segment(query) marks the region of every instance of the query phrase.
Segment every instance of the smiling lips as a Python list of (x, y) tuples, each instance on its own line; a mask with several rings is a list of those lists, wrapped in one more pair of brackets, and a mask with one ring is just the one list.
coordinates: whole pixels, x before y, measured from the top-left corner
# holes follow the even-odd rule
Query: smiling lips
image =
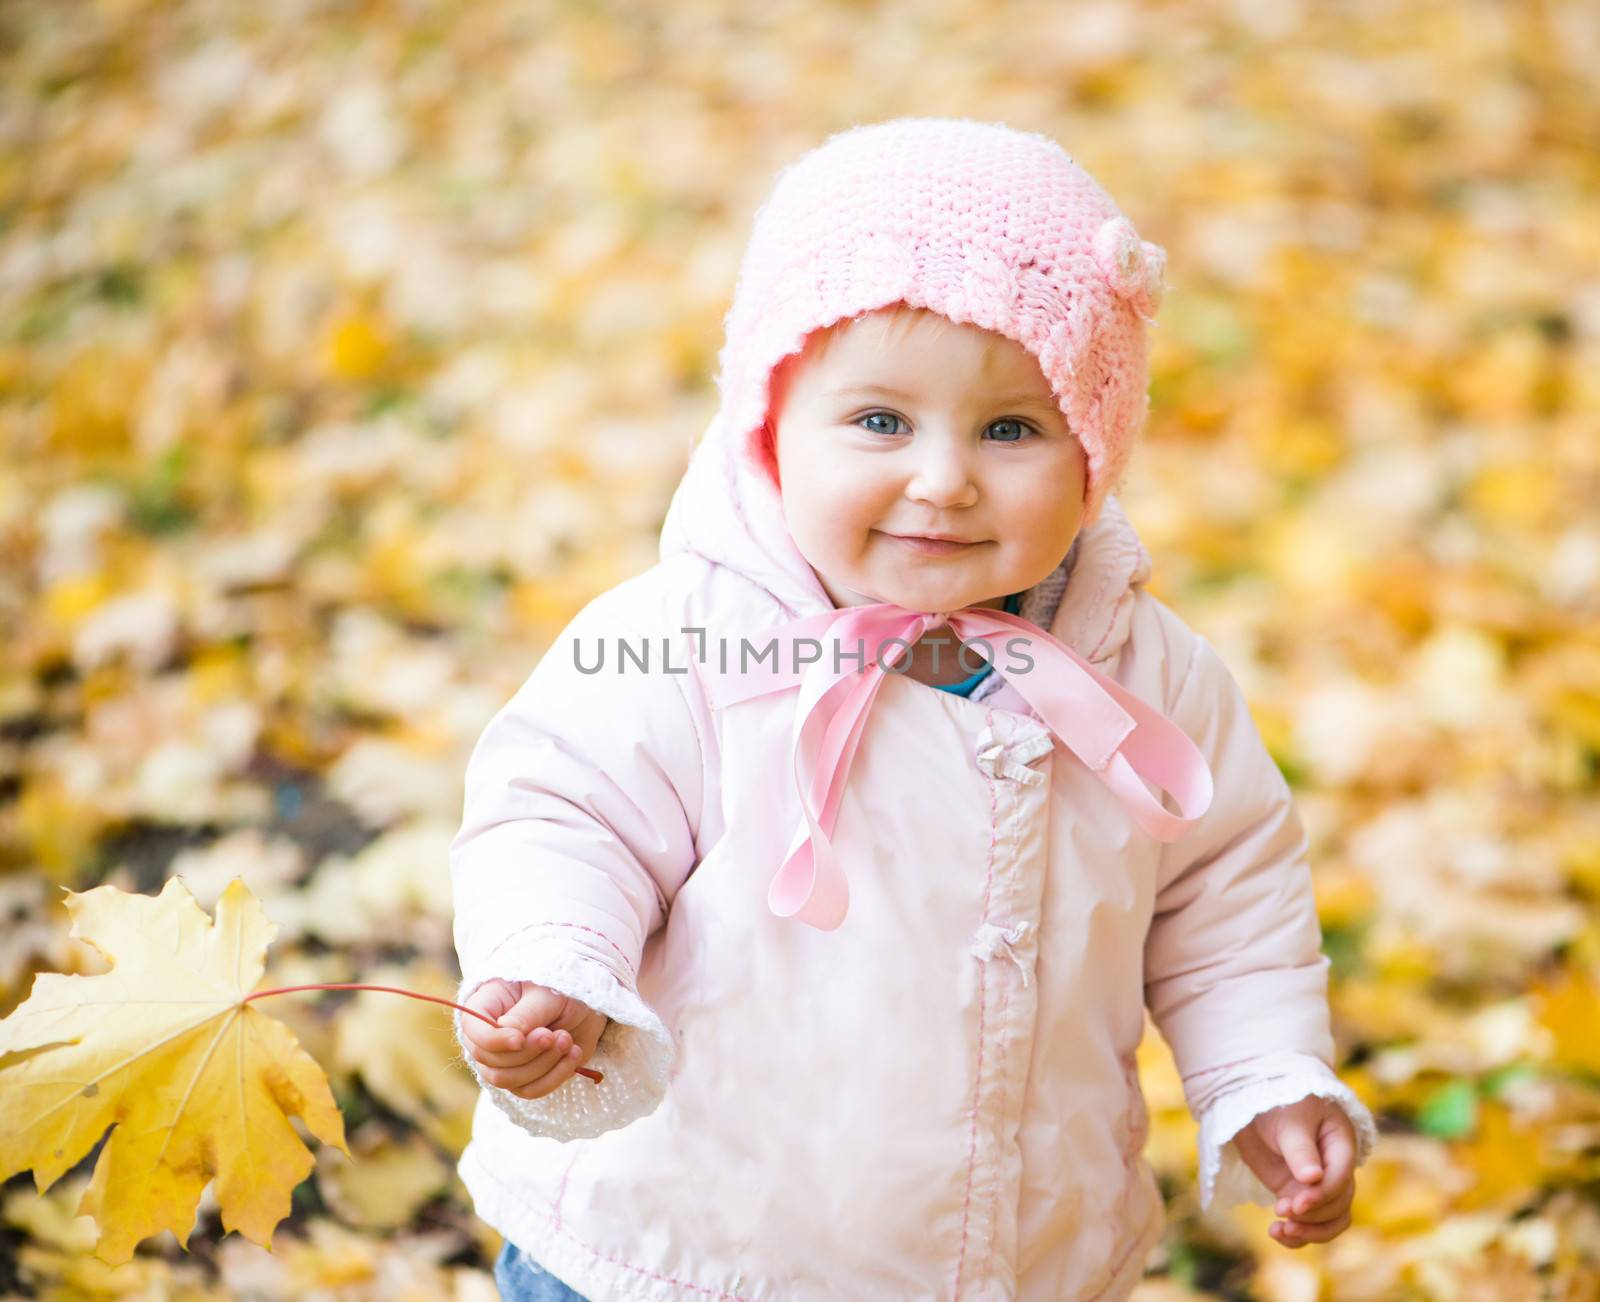
[(960, 552), (976, 544), (972, 542), (931, 538), (923, 536), (889, 534), (888, 536), (916, 551), (925, 555), (946, 555)]

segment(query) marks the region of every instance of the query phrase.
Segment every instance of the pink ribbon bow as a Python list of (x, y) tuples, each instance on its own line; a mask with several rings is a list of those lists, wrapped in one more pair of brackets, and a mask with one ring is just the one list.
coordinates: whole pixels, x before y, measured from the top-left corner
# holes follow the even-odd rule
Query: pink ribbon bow
[[(1178, 839), (1209, 809), (1213, 794), (1212, 775), (1198, 747), (1181, 729), (1040, 627), (1008, 612), (973, 606), (945, 614), (911, 611), (890, 602), (839, 608), (785, 623), (770, 631), (779, 645), (779, 664), (726, 671), (714, 693), (719, 707), (799, 686), (791, 759), (804, 820), (768, 891), (770, 911), (830, 932), (842, 924), (848, 908), (849, 886), (830, 841), (848, 773), (874, 698), (888, 670), (883, 661), (898, 665), (924, 633), (947, 622), (962, 641), (1008, 635), (1025, 637), (1035, 662), (1027, 671), (1006, 675), (1008, 681), (1070, 750), (1105, 783), (1139, 826), (1163, 843)], [(811, 638), (821, 645), (821, 657), (798, 668), (794, 649), (786, 668), (781, 649)], [(1168, 813), (1140, 780), (1147, 779), (1175, 798), (1183, 816)], [(1001, 672), (993, 654), (985, 654), (996, 672)]]

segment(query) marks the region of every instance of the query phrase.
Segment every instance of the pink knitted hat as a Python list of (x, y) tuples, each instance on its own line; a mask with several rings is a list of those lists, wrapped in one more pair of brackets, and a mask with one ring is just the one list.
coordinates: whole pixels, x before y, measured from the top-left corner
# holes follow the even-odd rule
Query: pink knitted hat
[(757, 212), (725, 327), (718, 382), (726, 431), (736, 449), (772, 476), (763, 434), (773, 370), (817, 329), (899, 301), (1006, 335), (1035, 355), (1070, 427), (1085, 447), (1088, 472), (1082, 526), (1094, 525), (1107, 494), (1116, 491), (1148, 409), (1148, 339), (1146, 329), (1162, 299), (1165, 251), (1141, 237), (1100, 184), (1045, 135), (967, 119), (901, 118), (838, 132), (781, 171), (770, 196)]

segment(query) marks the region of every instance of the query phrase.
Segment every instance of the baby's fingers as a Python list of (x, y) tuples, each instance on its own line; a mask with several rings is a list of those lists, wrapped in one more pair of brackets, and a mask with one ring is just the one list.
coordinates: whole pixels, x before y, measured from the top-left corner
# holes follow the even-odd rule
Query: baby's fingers
[(1318, 1189), (1307, 1190), (1289, 1199), (1280, 1199), (1275, 1209), (1277, 1214), (1298, 1222), (1311, 1223), (1324, 1223), (1349, 1213), (1353, 1203), (1354, 1185), (1352, 1181), (1337, 1189), (1326, 1191)]
[(1315, 1136), (1303, 1122), (1296, 1118), (1285, 1120), (1278, 1134), (1281, 1155), (1290, 1172), (1304, 1185), (1322, 1185), (1326, 1179), (1322, 1158)]
[(491, 1019), (498, 1021), (502, 1014), (513, 1006), (518, 998), (519, 986), (500, 978), (491, 978), (478, 986), (464, 1002), (465, 1006), (475, 1010)]
[(476, 1017), (463, 1016), (460, 1020), (463, 1035), (472, 1049), (475, 1057), (482, 1061), (486, 1060), (484, 1055), (520, 1055), (526, 1059), (525, 1038), (523, 1032), (514, 1026), (491, 1026)]
[(1297, 1182), (1293, 1187), (1281, 1190), (1275, 1209), (1279, 1215), (1291, 1215), (1304, 1219), (1313, 1209), (1323, 1212), (1317, 1219), (1326, 1219), (1327, 1209), (1348, 1204), (1353, 1188), (1354, 1154), (1354, 1135), (1347, 1119), (1341, 1113), (1331, 1113), (1318, 1130), (1325, 1173), (1321, 1180), (1309, 1186)]
[(530, 1073), (531, 1078), (520, 1087), (509, 1087), (513, 1092), (526, 1099), (534, 1099), (545, 1096), (561, 1086), (570, 1077), (574, 1074), (583, 1056), (582, 1046), (572, 1043), (553, 1066), (541, 1073)]
[(1332, 1188), (1338, 1188), (1350, 1182), (1355, 1168), (1355, 1137), (1353, 1127), (1341, 1109), (1334, 1108), (1319, 1128), (1319, 1137), (1325, 1170), (1322, 1185)]
[(520, 1040), (520, 1047), (510, 1050), (495, 1051), (474, 1048), (473, 1056), (479, 1064), (489, 1067), (517, 1068), (526, 1067), (552, 1050), (563, 1052), (567, 1044), (557, 1044), (555, 1033), (546, 1028), (538, 1028), (524, 1035), (515, 1031)]
[(567, 1001), (565, 997), (543, 986), (525, 982), (515, 1003), (498, 1016), (497, 1020), (503, 1025), (514, 1025), (529, 1033), (541, 1027), (555, 1028), (553, 1024), (557, 1015)]
[(1310, 1223), (1299, 1220), (1273, 1222), (1269, 1229), (1269, 1234), (1285, 1246), (1292, 1248), (1301, 1247), (1308, 1243), (1319, 1243), (1328, 1242), (1349, 1227), (1352, 1219), (1347, 1211), (1334, 1220), (1322, 1223)]
[(530, 1086), (537, 1083), (564, 1062), (575, 1044), (564, 1035), (558, 1042), (552, 1037), (549, 1049), (512, 1063), (496, 1066), (484, 1065), (479, 1069), (483, 1079), (490, 1084), (531, 1098), (537, 1095), (523, 1092)]

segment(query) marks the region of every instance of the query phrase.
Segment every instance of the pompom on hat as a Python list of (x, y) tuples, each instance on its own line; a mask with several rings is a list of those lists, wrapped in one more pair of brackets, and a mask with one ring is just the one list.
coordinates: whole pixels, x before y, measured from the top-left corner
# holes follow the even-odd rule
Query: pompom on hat
[(726, 323), (718, 377), (722, 415), (736, 448), (758, 466), (769, 464), (764, 434), (773, 371), (818, 329), (899, 302), (997, 332), (1021, 344), (1037, 359), (1070, 428), (1085, 447), (1087, 466), (1083, 527), (1095, 524), (1107, 495), (1117, 490), (1148, 409), (1148, 334), (1164, 292), (1165, 251), (1140, 235), (1101, 186), (1048, 136), (970, 119), (902, 118), (841, 130), (781, 171), (769, 197), (757, 211)]

